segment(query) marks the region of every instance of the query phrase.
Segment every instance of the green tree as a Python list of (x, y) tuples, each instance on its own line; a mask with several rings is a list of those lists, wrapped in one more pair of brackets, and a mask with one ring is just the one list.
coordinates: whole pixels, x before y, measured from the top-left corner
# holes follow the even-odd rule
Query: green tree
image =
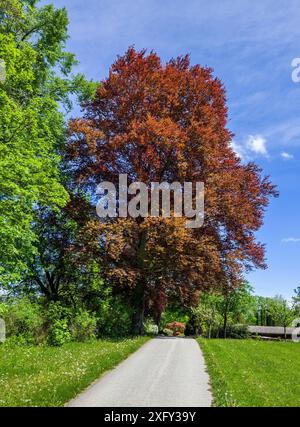
[(252, 295), (253, 290), (250, 285), (246, 282), (241, 286), (237, 288), (232, 288), (228, 287), (224, 288), (223, 297), (219, 303), (219, 311), (222, 317), (223, 321), (223, 332), (224, 338), (226, 338), (227, 330), (227, 326), (229, 322), (234, 323), (252, 323), (255, 316), (255, 301)]
[(190, 323), (194, 324), (194, 332), (197, 336), (200, 331), (207, 333), (208, 338), (211, 338), (212, 329), (220, 324), (221, 316), (219, 310), (219, 306), (222, 300), (222, 296), (212, 293), (202, 294), (198, 307), (191, 310), (191, 314)]
[(295, 316), (295, 314), (294, 310), (290, 307), (288, 303), (283, 297), (279, 295), (272, 299), (272, 300), (269, 307), (270, 313), (274, 322), (275, 326), (282, 326), (284, 329), (284, 337), (286, 341), (286, 329), (291, 323)]
[(101, 268), (99, 260), (100, 246), (97, 238), (93, 239), (85, 234), (85, 225), (93, 220), (87, 205), (86, 209), (82, 208), (80, 216), (76, 210), (79, 203), (84, 203), (83, 199), (72, 196), (66, 207), (59, 212), (55, 212), (47, 207), (40, 209), (33, 224), (33, 229), (38, 238), (35, 244), (35, 255), (32, 263), (28, 263), (27, 269), (22, 276), (22, 282), (16, 286), (18, 291), (43, 295), (47, 303), (60, 301), (67, 305), (80, 306), (82, 302), (88, 304), (92, 299), (102, 297), (105, 292), (104, 285), (101, 275)]
[(295, 294), (292, 298), (293, 303), (293, 307), (296, 315), (299, 316), (300, 316), (300, 286), (299, 286), (295, 289), (294, 290), (294, 294)]
[(219, 332), (226, 338), (228, 327), (229, 326), (240, 324), (247, 325), (253, 323), (255, 320), (256, 306), (256, 300), (252, 293), (252, 288), (248, 283), (244, 283), (238, 288), (232, 288), (229, 292), (227, 287), (223, 293), (219, 292), (204, 293), (201, 295), (199, 305), (191, 310), (190, 318), (187, 327), (188, 333), (196, 334), (200, 331), (206, 334), (210, 339), (213, 329), (218, 336)]
[(64, 142), (65, 128), (65, 121), (61, 106), (68, 112), (71, 107), (71, 96), (77, 94), (81, 101), (89, 97), (94, 89), (94, 85), (89, 83), (80, 75), (73, 75), (71, 71), (76, 62), (73, 54), (65, 51), (68, 21), (66, 9), (55, 9), (52, 4), (38, 8), (35, 0), (3, 0), (0, 6), (0, 58), (4, 61), (6, 68), (6, 79), (0, 83), (0, 272), (0, 282), (3, 286), (8, 283), (16, 283), (28, 264), (33, 262), (37, 237), (32, 226), (37, 211), (44, 206), (57, 211), (67, 203), (69, 196), (62, 183), (60, 168), (60, 151)]

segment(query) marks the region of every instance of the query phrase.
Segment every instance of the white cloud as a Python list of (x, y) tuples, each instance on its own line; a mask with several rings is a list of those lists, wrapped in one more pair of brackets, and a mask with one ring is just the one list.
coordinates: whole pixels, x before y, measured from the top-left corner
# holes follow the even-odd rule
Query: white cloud
[(283, 152), (282, 151), (281, 156), (284, 160), (290, 160), (294, 159), (294, 156), (291, 154), (287, 152)]
[(285, 243), (296, 243), (300, 242), (300, 238), (292, 237), (288, 238), (286, 238), (282, 239), (282, 242)]
[(247, 148), (251, 151), (257, 154), (260, 154), (264, 156), (267, 156), (268, 154), (266, 146), (266, 139), (264, 138), (260, 135), (249, 135), (247, 142)]
[(266, 146), (266, 140), (263, 136), (259, 135), (249, 135), (243, 144), (234, 141), (233, 140), (231, 144), (232, 148), (235, 152), (241, 159), (245, 161), (249, 161), (258, 156), (268, 157), (268, 152)]

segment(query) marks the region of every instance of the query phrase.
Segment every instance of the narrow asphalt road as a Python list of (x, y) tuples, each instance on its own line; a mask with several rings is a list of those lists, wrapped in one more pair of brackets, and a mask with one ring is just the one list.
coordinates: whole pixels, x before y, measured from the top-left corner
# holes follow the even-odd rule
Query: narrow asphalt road
[(209, 378), (206, 372), (204, 360), (200, 349), (195, 339), (158, 337), (148, 342), (141, 348), (109, 373), (105, 374), (81, 394), (71, 401), (67, 406), (72, 407), (144, 407), (198, 407), (211, 406), (212, 398), (209, 388)]

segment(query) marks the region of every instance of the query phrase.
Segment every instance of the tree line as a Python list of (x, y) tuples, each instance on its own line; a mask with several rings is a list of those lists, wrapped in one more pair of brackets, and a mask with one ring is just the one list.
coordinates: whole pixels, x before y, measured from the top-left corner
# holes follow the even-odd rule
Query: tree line
[(226, 338), (227, 336), (235, 338), (244, 338), (249, 336), (248, 325), (266, 326), (279, 326), (283, 327), (286, 335), (286, 328), (290, 326), (298, 327), (300, 324), (300, 287), (296, 288), (290, 302), (281, 295), (273, 297), (265, 297), (254, 295), (252, 287), (246, 282), (243, 285), (235, 289), (230, 293), (206, 293), (201, 296), (198, 306), (191, 309), (186, 329), (186, 333), (195, 334), (201, 334), (210, 338), (215, 337)]

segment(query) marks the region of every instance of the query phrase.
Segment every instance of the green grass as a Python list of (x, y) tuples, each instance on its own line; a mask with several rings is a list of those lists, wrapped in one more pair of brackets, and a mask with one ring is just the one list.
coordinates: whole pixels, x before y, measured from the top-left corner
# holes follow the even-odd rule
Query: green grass
[(300, 344), (291, 342), (267, 342), (255, 340), (244, 340), (198, 339), (200, 346), (203, 351), (211, 381), (215, 407), (216, 406), (300, 406)]
[(0, 406), (62, 406), (86, 387), (104, 372), (114, 367), (148, 340), (145, 336), (131, 339), (117, 340), (100, 340), (88, 343), (70, 343), (60, 347), (35, 346), (29, 347), (4, 344), (0, 346)]

